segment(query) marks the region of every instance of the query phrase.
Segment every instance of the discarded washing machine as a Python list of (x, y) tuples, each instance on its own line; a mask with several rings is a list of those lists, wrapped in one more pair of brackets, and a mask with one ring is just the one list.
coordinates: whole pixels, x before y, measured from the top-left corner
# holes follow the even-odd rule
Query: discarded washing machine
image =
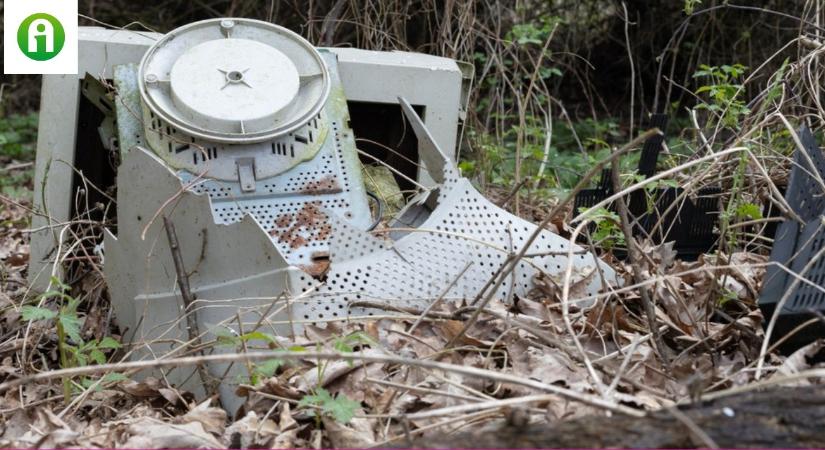
[[(459, 173), (453, 161), (467, 82), (455, 61), (410, 53), (315, 48), (295, 33), (268, 23), (243, 19), (220, 19), (194, 23), (164, 35), (93, 29), (81, 30), (81, 76), (45, 76), (37, 166), (37, 207), (50, 214), (35, 218), (34, 228), (43, 227), (32, 243), (31, 281), (42, 286), (59, 252), (60, 226), (76, 216), (92, 217), (79, 206), (98, 203), (77, 197), (95, 195), (94, 182), (116, 187), (116, 200), (103, 243), (104, 270), (117, 322), (135, 359), (189, 354), (192, 341), (211, 342), (219, 335), (261, 332), (286, 338), (301, 332), (303, 326), (372, 315), (369, 301), (422, 310), (435, 301), (472, 300), (505, 262), (521, 248), (537, 227), (491, 204)], [(579, 299), (607, 290), (616, 280), (612, 270), (589, 253), (553, 233), (542, 231), (514, 272), (499, 287), (494, 298), (505, 302), (531, 293), (536, 275), (561, 285), (569, 262)], [(376, 222), (365, 183), (359, 147), (365, 161), (384, 160), (393, 166), (401, 184), (422, 185), (382, 233), (369, 232)], [(174, 368), (163, 376), (192, 390), (218, 379), (224, 405), (238, 406), (233, 384), (246, 373), (244, 365), (211, 364), (205, 381), (194, 367)], [(116, 95), (107, 92), (98, 80), (108, 80)]]

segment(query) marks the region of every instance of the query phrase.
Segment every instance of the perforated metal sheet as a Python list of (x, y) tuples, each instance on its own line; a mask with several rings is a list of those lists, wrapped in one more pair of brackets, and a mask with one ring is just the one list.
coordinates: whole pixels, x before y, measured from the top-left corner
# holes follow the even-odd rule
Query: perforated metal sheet
[(150, 111), (144, 119), (148, 124), (148, 140), (159, 156), (165, 160), (171, 167), (184, 170), (211, 178), (227, 181), (236, 181), (238, 178), (235, 160), (244, 157), (255, 158), (255, 170), (257, 178), (266, 178), (283, 173), (306, 161), (313, 159), (326, 142), (329, 134), (329, 120), (323, 112), (312, 118), (308, 124), (296, 131), (270, 142), (251, 144), (238, 144), (234, 145), (211, 142), (187, 136), (172, 126), (166, 125)]
[[(258, 181), (254, 192), (245, 194), (237, 182), (224, 182), (216, 180), (206, 180), (193, 186), (193, 191), (208, 193), (212, 201), (214, 218), (217, 223), (227, 224), (237, 222), (247, 213), (253, 214), (291, 264), (308, 268), (328, 255), (329, 239), (333, 231), (329, 223), (331, 213), (339, 215), (357, 227), (366, 229), (372, 221), (357, 159), (352, 131), (345, 127), (346, 111), (330, 122), (332, 132), (314, 159), (299, 165), (284, 174)], [(179, 175), (184, 182), (190, 182), (195, 178), (192, 173), (180, 171)]]
[[(464, 299), (471, 300), (506, 261), (508, 255), (518, 253), (537, 226), (503, 210), (490, 202), (473, 187), (469, 180), (459, 177), (455, 166), (438, 148), (411, 107), (402, 100), (402, 105), (419, 139), (427, 141), (430, 154), (421, 156), (428, 164), (433, 179), (445, 181), (438, 193), (437, 206), (420, 226), (394, 242), (385, 240), (349, 226), (340, 218), (334, 219), (331, 249), (331, 267), (323, 284), (308, 276), (300, 276), (292, 283), (300, 286), (304, 299), (294, 306), (294, 319), (308, 321), (344, 318), (349, 314), (370, 316), (376, 311), (366, 308), (349, 306), (355, 301), (370, 301), (422, 309), (442, 295), (448, 300)], [(548, 231), (542, 231), (526, 253), (534, 256), (523, 259), (495, 294), (497, 301), (510, 302), (514, 295), (526, 296), (536, 289), (536, 277), (544, 278), (545, 284), (556, 287), (559, 295), (568, 263), (573, 265), (572, 300), (598, 294), (617, 284), (615, 272), (589, 252), (566, 239)], [(574, 257), (570, 262), (567, 257), (572, 246)], [(586, 306), (593, 301), (589, 301), (579, 305)]]
[[(458, 279), (443, 298), (472, 300), (510, 255), (519, 251), (536, 226), (502, 210), (487, 200), (465, 179), (452, 180), (437, 208), (418, 230), (395, 242), (388, 242), (349, 226), (341, 220), (335, 220), (331, 249), (332, 264), (325, 283), (318, 285), (317, 281), (304, 275), (297, 282), (303, 292), (310, 292), (306, 300), (295, 306), (295, 319), (312, 321), (347, 317), (348, 312), (355, 315), (371, 315), (374, 311), (363, 308), (349, 308), (350, 303), (363, 300), (423, 309), (440, 296), (453, 281)], [(582, 248), (548, 231), (543, 231), (529, 249), (528, 254), (544, 255), (524, 259), (495, 294), (497, 301), (508, 302), (516, 295), (524, 297), (536, 288), (535, 277), (542, 276), (551, 285), (561, 286), (568, 262), (567, 254), (572, 244), (574, 252), (572, 285), (577, 286), (571, 299), (597, 294), (616, 282), (614, 271)], [(469, 263), (469, 268), (458, 278)]]
[[(353, 306), (354, 301), (367, 300), (422, 309), (441, 296), (448, 300), (472, 299), (510, 255), (518, 252), (537, 227), (512, 215), (486, 200), (440, 151), (433, 141), (426, 143), (430, 153), (425, 156), (433, 179), (443, 180), (427, 219), (396, 241), (385, 240), (361, 230), (357, 221), (346, 216), (355, 209), (328, 207), (322, 202), (341, 200), (333, 195), (362, 194), (362, 181), (347, 169), (357, 165), (351, 133), (343, 126), (316, 159), (281, 179), (264, 180), (256, 188), (261, 198), (244, 193), (237, 185), (200, 184), (180, 192), (191, 179), (171, 171), (159, 157), (139, 147), (128, 152), (118, 174), (118, 236), (106, 232), (106, 273), (119, 325), (128, 331), (124, 340), (135, 340), (141, 345), (131, 357), (153, 357), (174, 350), (189, 339), (168, 243), (162, 237), (162, 222), (157, 214), (169, 215), (176, 225), (185, 269), (191, 270), (190, 281), (197, 306), (188, 313), (194, 314), (205, 340), (214, 339), (216, 326), (237, 333), (236, 317), (247, 331), (264, 322), (268, 331), (282, 336), (301, 331), (301, 324), (375, 314), (373, 309)], [(568, 263), (573, 265), (571, 301), (602, 292), (618, 282), (614, 271), (582, 248), (548, 231), (543, 231), (529, 249), (529, 254), (495, 293), (496, 301), (509, 302), (516, 296), (527, 296), (536, 288), (536, 277), (543, 277), (543, 284), (559, 292)], [(334, 173), (342, 189), (341, 193), (302, 197), (291, 190), (295, 181), (315, 176), (323, 165), (342, 168)], [(243, 367), (213, 364), (207, 368), (212, 376), (225, 378), (220, 390), (224, 404), (232, 407), (240, 404), (232, 385), (234, 377), (243, 373)], [(329, 271), (297, 263), (313, 249), (329, 251)], [(198, 376), (191, 368), (171, 370), (170, 381), (198, 386)], [(420, 140), (432, 140), (409, 105), (401, 102)], [(286, 229), (305, 240), (300, 250), (276, 237)], [(290, 208), (294, 221), (280, 223), (278, 207)], [(324, 221), (314, 222), (308, 217), (317, 213)], [(333, 108), (327, 110), (331, 117), (342, 112)], [(553, 297), (546, 289), (541, 295)]]
[[(323, 56), (329, 69), (333, 86), (325, 108), (302, 129), (275, 141), (262, 144), (234, 145), (211, 143), (185, 137), (176, 130), (149, 116), (150, 130), (162, 127), (157, 136), (161, 143), (152, 149), (168, 165), (178, 170), (177, 174), (184, 184), (191, 184), (192, 192), (209, 194), (215, 223), (230, 224), (238, 222), (248, 213), (255, 217), (290, 264), (316, 273), (328, 264), (329, 240), (333, 230), (329, 222), (331, 215), (339, 215), (357, 228), (366, 229), (372, 221), (352, 131), (348, 126), (349, 116), (338, 73), (334, 54), (323, 52)], [(117, 109), (123, 118), (119, 123), (120, 138), (127, 144), (145, 142), (141, 127), (132, 112), (135, 105), (130, 102)], [(118, 85), (123, 87), (122, 97), (136, 99), (137, 74), (135, 66), (130, 66), (117, 71)], [(242, 189), (238, 176), (237, 160), (254, 157), (256, 177), (253, 189)]]

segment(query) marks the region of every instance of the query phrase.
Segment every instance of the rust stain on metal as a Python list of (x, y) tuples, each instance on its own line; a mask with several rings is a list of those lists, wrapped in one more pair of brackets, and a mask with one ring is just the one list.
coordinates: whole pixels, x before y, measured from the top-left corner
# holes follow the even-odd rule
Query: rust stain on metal
[(289, 226), (292, 221), (292, 218), (290, 214), (282, 214), (277, 218), (275, 223), (278, 228), (285, 228)]
[(300, 268), (315, 278), (322, 278), (329, 269), (330, 265), (329, 252), (316, 252), (311, 255), (312, 264), (303, 266)]
[(310, 240), (326, 240), (331, 233), (331, 229), (328, 216), (319, 209), (320, 202), (310, 202), (305, 204), (296, 214), (283, 214), (276, 219), (277, 228), (270, 231), (270, 235), (278, 238), (279, 242), (288, 243), (291, 249), (296, 249), (304, 246), (308, 244)]
[(333, 175), (328, 175), (321, 179), (310, 181), (303, 185), (298, 192), (310, 195), (316, 195), (333, 194), (342, 192), (342, 189), (338, 183), (337, 177)]
[(326, 223), (318, 229), (317, 240), (326, 241), (330, 235), (332, 231), (332, 227), (330, 223)]

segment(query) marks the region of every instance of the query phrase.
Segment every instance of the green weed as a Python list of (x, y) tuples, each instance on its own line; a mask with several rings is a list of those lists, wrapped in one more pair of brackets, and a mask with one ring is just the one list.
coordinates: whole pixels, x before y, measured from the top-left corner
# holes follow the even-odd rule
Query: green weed
[[(85, 342), (81, 334), (82, 322), (78, 314), (78, 308), (80, 300), (68, 294), (70, 288), (54, 277), (52, 283), (55, 288), (38, 296), (36, 302), (41, 304), (48, 300), (57, 300), (58, 306), (57, 311), (40, 306), (26, 305), (21, 308), (21, 318), (26, 322), (43, 321), (51, 321), (55, 323), (58, 340), (58, 352), (61, 368), (86, 366), (92, 363), (105, 364), (107, 360), (106, 353), (120, 348), (122, 344), (110, 337), (105, 337), (100, 340), (95, 339)], [(63, 379), (64, 399), (68, 404), (72, 394), (72, 383), (70, 379)], [(84, 378), (80, 383), (85, 386), (92, 384), (90, 380)]]

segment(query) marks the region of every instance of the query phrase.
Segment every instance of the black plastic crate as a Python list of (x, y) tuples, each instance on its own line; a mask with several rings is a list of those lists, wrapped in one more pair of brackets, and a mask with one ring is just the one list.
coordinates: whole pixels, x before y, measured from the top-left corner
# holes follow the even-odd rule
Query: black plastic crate
[[(825, 293), (821, 289), (825, 288), (825, 257), (815, 261), (807, 273), (802, 274), (804, 268), (825, 245), (825, 227), (822, 223), (822, 217), (825, 212), (825, 190), (814, 174), (818, 174), (821, 179), (825, 179), (825, 158), (813, 135), (807, 127), (802, 127), (798, 133), (804, 149), (797, 149), (794, 155), (794, 165), (790, 174), (785, 196), (786, 201), (802, 222), (788, 217), (777, 227), (771, 254), (771, 262), (778, 263), (788, 268), (791, 272), (803, 275), (810, 283), (798, 282), (780, 313), (776, 328), (772, 335), (774, 341), (786, 334), (803, 322), (817, 316), (813, 311), (825, 311)], [(778, 303), (794, 283), (795, 277), (774, 263), (767, 268), (759, 303), (767, 322), (774, 313)], [(791, 350), (825, 335), (825, 325), (821, 322), (804, 330), (787, 341), (783, 348)]]
[[(679, 257), (686, 260), (696, 259), (699, 255), (712, 251), (717, 243), (716, 225), (719, 214), (718, 196), (722, 191), (717, 187), (702, 188), (693, 198), (683, 196), (685, 191), (681, 188), (659, 188), (651, 194), (640, 190), (635, 191), (625, 198), (631, 218), (634, 237), (648, 238), (657, 243), (674, 241), (674, 249)], [(648, 128), (659, 128), (663, 134), (654, 136), (646, 141), (640, 158), (638, 172), (648, 178), (655, 173), (658, 156), (661, 150), (668, 121), (667, 115), (655, 114), (651, 118)], [(614, 191), (612, 187), (610, 169), (602, 172), (598, 187), (582, 190), (575, 199), (574, 206), (576, 213), (582, 207), (591, 207), (612, 195)], [(621, 258), (626, 257), (626, 252), (616, 250), (615, 255)], [(652, 209), (647, 196), (652, 195)]]

